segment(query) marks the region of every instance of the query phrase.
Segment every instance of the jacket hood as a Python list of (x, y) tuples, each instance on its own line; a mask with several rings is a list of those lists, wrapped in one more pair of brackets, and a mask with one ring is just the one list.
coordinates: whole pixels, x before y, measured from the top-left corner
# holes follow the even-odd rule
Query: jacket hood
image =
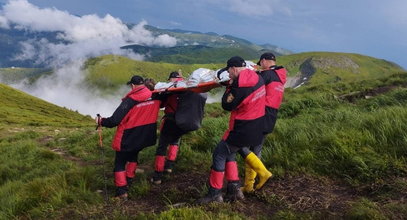
[(238, 87), (251, 87), (256, 85), (259, 79), (259, 77), (255, 71), (249, 69), (245, 69), (241, 71), (238, 78)]
[(274, 68), (274, 70), (277, 74), (283, 84), (285, 84), (287, 79), (286, 78), (287, 72), (285, 68), (281, 66), (278, 66)]
[(152, 93), (148, 88), (143, 85), (143, 86), (138, 87), (132, 90), (127, 94), (126, 95), (123, 99), (127, 98), (128, 97), (136, 101), (145, 101), (151, 98)]

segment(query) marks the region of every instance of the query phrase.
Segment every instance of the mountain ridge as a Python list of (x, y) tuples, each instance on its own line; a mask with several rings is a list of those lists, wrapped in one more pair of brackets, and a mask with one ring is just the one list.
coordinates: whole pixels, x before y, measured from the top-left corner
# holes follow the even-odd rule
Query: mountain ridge
[[(260, 54), (263, 49), (271, 50), (277, 54), (275, 55), (291, 54), (292, 52), (288, 50), (274, 46), (267, 45), (266, 47), (252, 43), (249, 41), (229, 35), (221, 35), (211, 32), (207, 33), (203, 33), (196, 31), (191, 31), (175, 29), (161, 29), (146, 24), (144, 28), (152, 33), (153, 36), (158, 36), (164, 34), (177, 38), (177, 44), (173, 47), (151, 47), (144, 45), (138, 45), (153, 51), (159, 51), (160, 56), (155, 56), (155, 53), (151, 54), (147, 53), (140, 53), (145, 56), (147, 61), (159, 61), (181, 64), (185, 64), (197, 62), (200, 63), (221, 62), (220, 57), (225, 54), (227, 55), (241, 53), (251, 59)], [(10, 29), (0, 28), (0, 67), (10, 67), (14, 66), (31, 68), (36, 67), (46, 67), (47, 63), (40, 63), (34, 58), (20, 60), (14, 58), (21, 52), (22, 46), (20, 43), (30, 40), (36, 40), (45, 39), (49, 42), (56, 43), (65, 43), (65, 41), (58, 38), (58, 36), (61, 32), (56, 31), (50, 32), (44, 31), (38, 32), (30, 31), (23, 29), (17, 29), (12, 26)], [(196, 45), (207, 46), (206, 48), (198, 48), (202, 54), (215, 54), (216, 60), (214, 58), (208, 59), (204, 56), (199, 58), (191, 59), (191, 55), (197, 50)], [(122, 45), (123, 49), (139, 48), (130, 44)], [(186, 55), (180, 58), (179, 54), (173, 55), (181, 48)], [(135, 24), (128, 24), (128, 28), (132, 28)], [(140, 51), (132, 50), (137, 53)]]

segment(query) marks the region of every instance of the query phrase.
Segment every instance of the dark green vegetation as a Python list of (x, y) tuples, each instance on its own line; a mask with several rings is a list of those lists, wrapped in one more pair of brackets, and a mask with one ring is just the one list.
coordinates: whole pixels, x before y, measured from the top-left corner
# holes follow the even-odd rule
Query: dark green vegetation
[(255, 50), (245, 45), (239, 45), (238, 47), (220, 48), (216, 48), (205, 46), (200, 45), (194, 46), (181, 46), (165, 48), (159, 48), (149, 47), (137, 45), (130, 45), (121, 48), (126, 49), (132, 49), (136, 53), (147, 54), (149, 55), (145, 57), (146, 61), (171, 63), (178, 64), (199, 64), (216, 63), (220, 63), (224, 61), (225, 57), (231, 57), (237, 54), (248, 59), (254, 59), (260, 56), (263, 53), (259, 50)]
[(256, 45), (246, 40), (227, 35), (219, 35), (215, 33), (205, 33), (177, 30), (172, 30), (160, 29), (146, 25), (145, 28), (151, 31), (155, 36), (165, 34), (177, 38), (177, 46), (168, 48), (143, 46), (139, 45), (131, 45), (123, 46), (124, 49), (130, 49), (137, 53), (146, 55), (146, 61), (171, 63), (180, 64), (196, 64), (219, 63), (224, 62), (225, 57), (230, 57), (238, 54), (247, 59), (255, 59), (259, 57), (264, 50), (272, 51), (277, 55), (282, 55), (291, 54), (290, 51), (270, 45)]
[[(161, 29), (151, 26), (146, 25), (145, 28), (150, 31), (153, 36), (157, 36), (166, 34), (177, 39), (175, 47), (166, 48), (162, 47), (155, 47), (136, 45), (123, 45), (123, 49), (131, 49), (136, 53), (146, 55), (146, 61), (155, 61), (179, 64), (208, 63), (216, 63), (223, 62), (224, 57), (232, 56), (239, 54), (249, 59), (253, 59), (259, 56), (263, 50), (273, 51), (277, 55), (291, 54), (291, 51), (271, 45), (256, 45), (246, 40), (227, 35), (219, 35), (215, 33), (205, 33), (177, 30), (171, 30)], [(8, 29), (0, 28), (0, 67), (26, 67), (30, 68), (37, 67), (45, 67), (48, 63), (41, 63), (37, 57), (24, 60), (18, 60), (14, 58), (21, 53), (21, 47), (20, 43), (31, 40), (45, 39), (49, 42), (56, 43), (69, 43), (57, 38), (59, 32), (38, 32), (23, 30), (18, 30), (14, 28)], [(128, 25), (130, 29), (135, 25)]]
[[(316, 67), (312, 80), (298, 89), (287, 89), (274, 133), (268, 136), (263, 150), (263, 160), (274, 176), (270, 183), (261, 191), (238, 203), (202, 206), (193, 205), (193, 201), (204, 195), (211, 162), (211, 153), (227, 126), (228, 115), (217, 103), (207, 105), (202, 128), (187, 135), (183, 140), (175, 171), (165, 182), (163, 186), (151, 186), (147, 181), (153, 166), (154, 147), (147, 148), (141, 154), (139, 160), (144, 173), (137, 173), (136, 182), (130, 192), (130, 201), (123, 203), (111, 199), (114, 193), (113, 176), (111, 170), (113, 166), (113, 152), (109, 147), (115, 129), (103, 129), (104, 152), (98, 145), (98, 136), (92, 119), (42, 101), (1, 84), (0, 91), (0, 160), (0, 219), (20, 218), (53, 219), (171, 219), (175, 218), (186, 219), (330, 219), (335, 218), (358, 219), (405, 219), (407, 215), (407, 112), (407, 74), (391, 63), (358, 55), (348, 54), (338, 54), (352, 59), (359, 67), (357, 73), (336, 68), (329, 60), (337, 60), (337, 55), (320, 62), (322, 53), (309, 53), (281, 57), (280, 61), (290, 69), (290, 74), (295, 75), (305, 61)], [(163, 80), (171, 70), (182, 69), (185, 74), (203, 65), (194, 66), (130, 61), (121, 57), (107, 56), (89, 60), (87, 65), (89, 83), (105, 81), (97, 86), (104, 88), (121, 85), (135, 72), (139, 71), (148, 76)], [(104, 186), (106, 182), (109, 199), (105, 200)], [(330, 80), (336, 76), (341, 77), (334, 83)], [(203, 67), (215, 69), (223, 64), (219, 65)], [(241, 169), (243, 163), (238, 156)]]

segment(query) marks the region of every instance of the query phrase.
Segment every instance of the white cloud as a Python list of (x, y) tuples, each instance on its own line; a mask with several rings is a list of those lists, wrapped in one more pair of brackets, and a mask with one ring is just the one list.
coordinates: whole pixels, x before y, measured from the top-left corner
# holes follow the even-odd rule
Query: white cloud
[(8, 21), (5, 17), (0, 15), (0, 28), (8, 29), (10, 28), (8, 22)]
[[(59, 32), (58, 38), (65, 41), (64, 43), (52, 43), (45, 40), (36, 41), (32, 40), (24, 43), (25, 51), (15, 58), (33, 58), (33, 47), (37, 53), (38, 61), (47, 61), (53, 66), (76, 60), (82, 58), (112, 53), (122, 55), (128, 55), (130, 51), (125, 51), (118, 49), (122, 46), (129, 44), (154, 45), (163, 46), (176, 46), (176, 39), (167, 35), (152, 36), (152, 33), (143, 27), (148, 23), (144, 20), (131, 29), (119, 19), (115, 18), (108, 14), (102, 18), (96, 15), (85, 15), (81, 17), (72, 15), (65, 11), (61, 11), (55, 8), (40, 8), (30, 3), (26, 0), (10, 0), (3, 8), (1, 12), (4, 16), (0, 23), (10, 23), (15, 24), (17, 28), (24, 29), (31, 31), (52, 31)], [(129, 56), (141, 58), (143, 56), (131, 55)], [(26, 44), (31, 44), (31, 47)]]
[(85, 76), (81, 70), (82, 60), (77, 61), (58, 69), (54, 74), (40, 78), (34, 85), (28, 85), (24, 82), (10, 85), (13, 87), (22, 90), (42, 99), (60, 106), (64, 106), (70, 109), (86, 115), (94, 116), (98, 113), (105, 117), (111, 115), (120, 102), (120, 98), (125, 92), (123, 89), (116, 94), (112, 94), (108, 97), (101, 95), (99, 91), (90, 89), (83, 82)]
[(108, 116), (113, 113), (125, 91), (122, 91), (108, 99), (100, 97), (99, 92), (90, 89), (83, 83), (85, 74), (81, 69), (83, 63), (87, 58), (106, 54), (124, 55), (134, 59), (143, 60), (143, 56), (130, 50), (121, 50), (121, 46), (132, 44), (167, 46), (176, 46), (176, 39), (168, 35), (153, 36), (151, 32), (145, 29), (146, 21), (142, 21), (131, 29), (119, 19), (108, 15), (101, 17), (95, 15), (75, 16), (65, 11), (61, 11), (55, 8), (40, 8), (30, 3), (26, 0), (10, 0), (5, 4), (0, 12), (0, 27), (14, 27), (32, 32), (49, 31), (58, 32), (59, 42), (51, 42), (46, 39), (31, 39), (21, 43), (22, 51), (15, 59), (23, 60), (30, 59), (40, 63), (45, 63), (55, 68), (55, 73), (40, 79), (32, 86), (21, 83), (13, 86), (45, 100), (78, 111), (83, 114), (93, 115), (100, 112), (104, 116)]

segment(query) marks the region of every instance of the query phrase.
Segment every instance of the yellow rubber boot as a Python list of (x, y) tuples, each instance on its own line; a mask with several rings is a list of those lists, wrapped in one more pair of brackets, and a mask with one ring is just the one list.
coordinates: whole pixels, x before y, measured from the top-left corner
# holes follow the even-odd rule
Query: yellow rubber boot
[(245, 164), (245, 171), (244, 186), (240, 188), (245, 193), (253, 193), (254, 191), (254, 186), (255, 178), (257, 175), (257, 174), (246, 162)]
[(249, 153), (245, 159), (245, 162), (256, 172), (259, 177), (259, 181), (256, 186), (255, 189), (257, 190), (259, 189), (271, 178), (272, 174), (272, 173), (267, 170), (267, 169), (258, 157), (252, 152), (250, 153)]

